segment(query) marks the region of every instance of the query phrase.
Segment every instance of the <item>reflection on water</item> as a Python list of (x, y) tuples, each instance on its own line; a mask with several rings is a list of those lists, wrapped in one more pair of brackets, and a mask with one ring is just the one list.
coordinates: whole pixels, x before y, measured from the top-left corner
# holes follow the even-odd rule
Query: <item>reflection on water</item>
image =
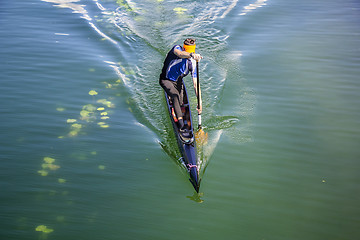
[(239, 14), (241, 15), (245, 15), (250, 12), (258, 8), (262, 7), (266, 5), (267, 0), (257, 0), (256, 2), (248, 5), (244, 7), (241, 13)]
[(55, 4), (53, 5), (60, 8), (68, 8), (72, 9), (74, 13), (78, 13), (81, 14), (81, 17), (89, 21), (93, 20), (92, 19), (88, 14), (89, 13), (85, 10), (85, 6), (87, 5), (78, 4), (76, 4), (82, 0), (40, 0), (42, 1), (51, 3)]
[(200, 198), (204, 196), (204, 193), (199, 193), (193, 192), (195, 193), (191, 196), (187, 196), (187, 198), (195, 202), (199, 203), (203, 203), (204, 201), (204, 200)]

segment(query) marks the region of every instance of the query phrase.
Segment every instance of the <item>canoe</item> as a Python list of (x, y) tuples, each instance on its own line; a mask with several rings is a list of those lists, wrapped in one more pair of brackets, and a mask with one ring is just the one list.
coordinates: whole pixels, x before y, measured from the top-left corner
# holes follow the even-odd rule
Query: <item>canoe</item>
[(191, 111), (187, 93), (185, 85), (183, 84), (182, 92), (183, 96), (183, 103), (181, 106), (183, 114), (184, 123), (192, 134), (192, 138), (187, 141), (185, 141), (180, 137), (179, 132), (179, 127), (175, 116), (173, 107), (172, 102), (170, 98), (165, 91), (165, 97), (167, 104), (168, 110), (174, 131), (175, 135), (181, 155), (181, 161), (184, 166), (188, 172), (190, 177), (189, 179), (197, 193), (199, 190), (200, 184), (199, 177), (199, 173), (197, 157), (197, 151), (192, 120)]

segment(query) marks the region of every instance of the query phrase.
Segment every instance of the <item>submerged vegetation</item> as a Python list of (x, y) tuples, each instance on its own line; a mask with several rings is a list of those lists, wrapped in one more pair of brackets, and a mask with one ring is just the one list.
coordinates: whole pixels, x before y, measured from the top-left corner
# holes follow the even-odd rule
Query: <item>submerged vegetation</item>
[(43, 233), (50, 233), (54, 231), (53, 229), (46, 227), (48, 226), (42, 225), (38, 225), (40, 226), (37, 226), (35, 230)]
[(55, 164), (54, 165), (55, 160), (54, 158), (48, 157), (44, 157), (43, 162), (41, 165), (41, 169), (37, 172), (42, 176), (47, 176), (49, 173), (49, 171), (54, 171), (60, 168), (60, 166)]

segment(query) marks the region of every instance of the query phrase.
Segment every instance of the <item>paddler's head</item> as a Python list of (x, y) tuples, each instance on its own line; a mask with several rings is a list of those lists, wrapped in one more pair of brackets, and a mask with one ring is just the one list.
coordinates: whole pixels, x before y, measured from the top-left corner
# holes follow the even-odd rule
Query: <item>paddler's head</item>
[(183, 47), (186, 52), (191, 53), (195, 53), (196, 44), (195, 43), (195, 39), (191, 38), (186, 38), (188, 39), (185, 39)]

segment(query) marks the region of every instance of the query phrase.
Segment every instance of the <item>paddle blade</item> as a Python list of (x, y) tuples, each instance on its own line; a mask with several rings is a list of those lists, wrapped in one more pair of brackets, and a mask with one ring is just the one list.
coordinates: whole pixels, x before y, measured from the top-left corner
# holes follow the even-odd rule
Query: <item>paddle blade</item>
[(196, 142), (196, 143), (200, 145), (204, 145), (207, 144), (208, 138), (208, 133), (206, 133), (203, 131), (204, 130), (200, 128), (195, 134)]

